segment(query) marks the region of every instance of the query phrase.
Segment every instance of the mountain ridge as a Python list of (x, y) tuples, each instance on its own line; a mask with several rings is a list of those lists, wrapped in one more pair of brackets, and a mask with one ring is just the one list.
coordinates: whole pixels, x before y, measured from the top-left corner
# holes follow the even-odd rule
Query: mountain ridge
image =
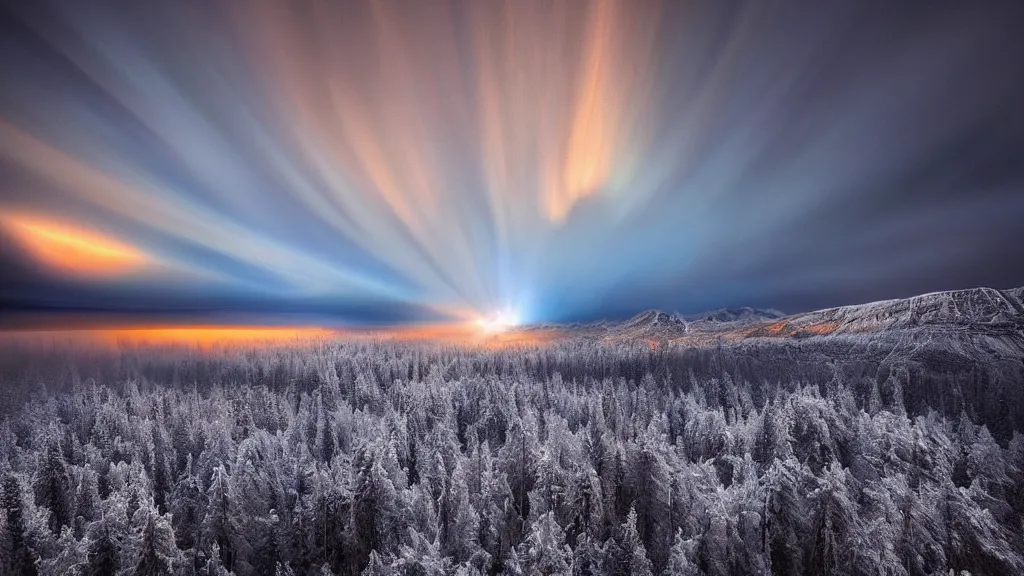
[(746, 307), (731, 307), (685, 315), (650, 308), (623, 320), (601, 320), (587, 323), (534, 325), (522, 329), (563, 329), (579, 335), (619, 340), (638, 339), (653, 341), (690, 339), (696, 342), (709, 337), (714, 340), (731, 339), (793, 337), (800, 338), (831, 335), (874, 334), (884, 332), (957, 328), (1003, 332), (1024, 336), (1024, 287), (1001, 290), (985, 287), (933, 292), (908, 297), (841, 306), (787, 315), (777, 310)]

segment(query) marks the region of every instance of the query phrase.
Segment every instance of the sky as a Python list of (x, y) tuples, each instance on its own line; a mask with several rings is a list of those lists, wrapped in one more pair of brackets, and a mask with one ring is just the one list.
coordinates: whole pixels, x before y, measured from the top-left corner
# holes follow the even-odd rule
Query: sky
[(683, 312), (746, 305), (796, 311), (975, 286), (1024, 286), (1024, 8), (1016, 2), (732, 2), (722, 1), (465, 2), (205, 1), (100, 2), (4, 2), (0, 14), (0, 320), (80, 317), (177, 321), (296, 322), (338, 325), (396, 324), (503, 317), (529, 323), (621, 317), (649, 308)]

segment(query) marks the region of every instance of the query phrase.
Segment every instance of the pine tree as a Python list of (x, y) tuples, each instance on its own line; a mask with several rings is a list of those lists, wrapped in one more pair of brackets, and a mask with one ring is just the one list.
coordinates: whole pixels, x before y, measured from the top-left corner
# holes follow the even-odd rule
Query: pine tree
[(376, 551), (371, 551), (366, 568), (361, 571), (361, 576), (391, 576), (395, 572), (388, 566), (387, 566)]
[(572, 551), (565, 543), (565, 533), (555, 520), (553, 512), (548, 512), (533, 523), (527, 537), (519, 548), (518, 558), (522, 565), (526, 575), (570, 575), (570, 565), (572, 561)]
[(696, 543), (692, 541), (683, 538), (682, 530), (677, 530), (674, 543), (670, 551), (667, 565), (664, 572), (665, 576), (702, 576), (702, 572), (699, 568), (693, 561)]
[(76, 493), (76, 532), (79, 537), (84, 533), (84, 527), (89, 523), (99, 518), (101, 506), (98, 475), (89, 465), (82, 470)]
[(171, 468), (174, 457), (169, 436), (162, 422), (156, 421), (150, 428), (151, 439), (148, 444), (148, 451), (150, 456), (148, 464), (151, 479), (153, 498), (160, 512), (167, 512), (166, 498), (172, 487), (173, 474)]
[(804, 554), (805, 538), (807, 530), (804, 525), (807, 517), (800, 484), (802, 473), (800, 465), (791, 457), (785, 460), (776, 460), (766, 474), (766, 482), (768, 486), (766, 513), (766, 544), (770, 553), (772, 572), (778, 574), (799, 574), (804, 572)]
[(194, 548), (198, 543), (201, 525), (208, 506), (206, 496), (202, 490), (200, 480), (191, 473), (191, 456), (189, 456), (186, 471), (176, 484), (170, 498), (169, 507), (172, 514), (173, 526), (178, 546), (182, 550), (188, 550)]
[(218, 550), (218, 562), (222, 564), (228, 572), (232, 570), (237, 532), (233, 519), (232, 501), (229, 497), (229, 477), (223, 466), (218, 466), (213, 472), (207, 492), (207, 509), (200, 527), (200, 543), (203, 548), (212, 550), (215, 543)]
[(116, 574), (123, 568), (130, 567), (124, 560), (122, 550), (132, 548), (127, 499), (121, 491), (111, 494), (102, 504), (100, 519), (89, 524), (86, 530), (86, 540), (88, 544), (86, 554), (86, 563), (83, 569), (83, 576), (96, 576)]
[(846, 486), (846, 478), (844, 472), (836, 464), (826, 470), (819, 486), (811, 496), (813, 509), (813, 527), (814, 541), (810, 554), (808, 569), (814, 573), (845, 574), (850, 570), (853, 557), (847, 556), (851, 551), (845, 543), (850, 541), (857, 521), (857, 517), (854, 503), (850, 500)]
[(626, 562), (629, 574), (636, 576), (653, 576), (653, 566), (647, 555), (646, 550), (637, 528), (637, 515), (635, 509), (631, 507), (626, 520), (622, 527), (622, 533), (619, 546), (628, 554)]
[(537, 477), (536, 482), (528, 497), (530, 505), (530, 519), (535, 520), (548, 512), (554, 512), (557, 518), (563, 519), (568, 516), (567, 503), (569, 492), (564, 472), (558, 462), (554, 451), (545, 446), (541, 450), (536, 473)]
[(76, 538), (71, 528), (65, 526), (55, 544), (56, 556), (40, 562), (41, 572), (45, 574), (51, 574), (55, 576), (78, 576), (83, 573), (87, 560), (87, 551), (86, 542), (81, 541)]
[(505, 557), (520, 542), (521, 520), (515, 511), (512, 504), (514, 497), (505, 477), (500, 471), (488, 465), (483, 474), (481, 503), (483, 507), (480, 511), (480, 534), (479, 541), (482, 547), (490, 556), (494, 565), (501, 566)]
[(637, 529), (646, 548), (657, 554), (652, 560), (656, 560), (655, 564), (663, 567), (671, 533), (667, 513), (670, 509), (670, 471), (662, 456), (656, 452), (653, 439), (643, 437), (641, 444), (631, 457), (629, 473), (626, 477), (628, 488), (628, 497), (633, 503), (637, 518)]
[(391, 567), (392, 573), (405, 574), (413, 574), (425, 576), (444, 576), (451, 571), (451, 560), (442, 554), (438, 543), (429, 541), (421, 534), (410, 528), (409, 535), (410, 545), (401, 546), (397, 558)]
[(577, 536), (573, 549), (573, 555), (571, 567), (571, 573), (575, 576), (599, 576), (601, 573), (601, 564), (604, 551), (598, 543), (596, 543), (590, 535), (586, 533), (582, 533)]
[(63, 526), (71, 526), (72, 517), (70, 497), (73, 492), (70, 478), (57, 440), (51, 440), (48, 445), (44, 461), (33, 480), (33, 487), (36, 505), (45, 507), (50, 511), (49, 528), (54, 535), (59, 535)]
[(197, 572), (197, 576), (229, 576), (232, 574), (221, 564), (221, 552), (217, 543), (213, 542), (210, 548), (210, 552), (206, 559), (206, 561)]
[(353, 561), (356, 566), (364, 567), (368, 561), (370, 552), (375, 550), (382, 555), (393, 553), (396, 547), (397, 521), (397, 494), (394, 486), (382, 465), (376, 447), (369, 445), (363, 448), (353, 465), (357, 467), (353, 496), (351, 526), (353, 542)]
[(506, 435), (506, 443), (498, 450), (498, 458), (514, 497), (512, 505), (524, 521), (529, 517), (529, 504), (528, 495), (534, 484), (536, 477), (537, 455), (539, 451), (537, 436), (536, 421), (530, 413), (526, 418), (510, 422)]
[(175, 567), (182, 563), (183, 556), (176, 546), (175, 538), (170, 519), (165, 515), (161, 515), (153, 502), (149, 501), (143, 504), (132, 516), (132, 549), (126, 551), (133, 567), (130, 573), (134, 576), (171, 576), (175, 574)]
[(26, 512), (26, 504), (20, 479), (13, 473), (9, 473), (5, 476), (2, 497), (2, 504), (6, 519), (6, 553), (0, 561), (5, 564), (4, 573), (14, 576), (36, 576), (38, 572), (36, 565), (38, 554), (32, 545)]
[(467, 561), (477, 549), (478, 521), (477, 515), (471, 504), (464, 473), (461, 462), (456, 464), (446, 488), (439, 510), (442, 550), (446, 556), (451, 556), (456, 563)]

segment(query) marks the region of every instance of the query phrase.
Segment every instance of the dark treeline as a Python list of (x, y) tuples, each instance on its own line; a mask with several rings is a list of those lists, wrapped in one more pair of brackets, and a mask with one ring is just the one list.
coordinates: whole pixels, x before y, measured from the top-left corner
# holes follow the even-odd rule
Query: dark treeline
[(125, 348), (119, 351), (9, 348), (2, 362), (5, 399), (0, 435), (0, 574), (258, 574), (877, 574), (1024, 574), (1024, 437), (1020, 433), (1020, 362), (988, 365), (875, 352), (850, 344), (825, 349), (796, 342), (771, 351), (744, 345), (691, 349), (567, 341), (540, 347), (491, 350), (420, 343), (327, 341), (296, 345), (195, 352), (179, 349)]

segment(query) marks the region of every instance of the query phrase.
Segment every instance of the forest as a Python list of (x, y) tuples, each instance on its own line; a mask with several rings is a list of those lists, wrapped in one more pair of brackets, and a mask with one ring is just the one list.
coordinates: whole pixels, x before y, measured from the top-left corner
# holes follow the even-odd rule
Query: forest
[(1021, 367), (914, 363), (889, 354), (859, 357), (843, 349), (824, 352), (793, 343), (787, 355), (739, 346), (688, 348), (575, 340), (502, 348), (385, 340), (320, 339), (303, 342), (196, 350), (178, 346), (75, 347), (4, 344), (0, 361), (0, 573), (7, 575), (483, 575), (647, 575), (848, 574), (853, 575), (1024, 574), (1024, 439), (1020, 408)]

